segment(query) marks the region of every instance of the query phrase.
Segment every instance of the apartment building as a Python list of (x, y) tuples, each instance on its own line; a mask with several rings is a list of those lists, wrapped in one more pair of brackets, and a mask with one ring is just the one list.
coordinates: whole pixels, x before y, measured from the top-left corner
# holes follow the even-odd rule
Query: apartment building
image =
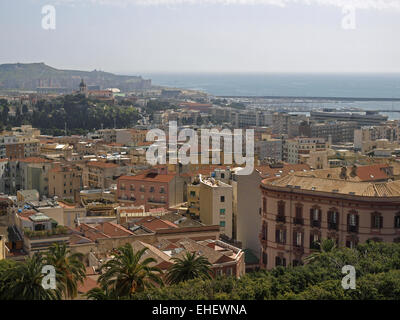
[(83, 186), (92, 189), (108, 189), (111, 185), (116, 183), (116, 179), (122, 175), (130, 174), (132, 167), (130, 166), (121, 164), (121, 165), (112, 162), (94, 161), (90, 161), (83, 167), (82, 178)]
[(355, 130), (360, 127), (357, 123), (353, 122), (329, 121), (324, 122), (304, 121), (300, 126), (299, 131), (299, 135), (307, 137), (313, 137), (324, 138), (327, 142), (330, 138), (332, 143), (347, 142), (353, 142)]
[(11, 160), (24, 158), (29, 157), (38, 156), (40, 151), (40, 142), (36, 137), (40, 134), (40, 130), (32, 128), (29, 124), (28, 126), (14, 127), (11, 132), (7, 132), (0, 136), (0, 159), (7, 158)]
[(140, 174), (132, 176), (121, 176), (117, 182), (117, 198), (122, 202), (130, 203), (136, 206), (144, 206), (146, 211), (153, 208), (168, 208), (184, 202), (183, 197), (186, 186), (184, 179), (178, 174), (169, 174), (167, 168), (163, 167), (161, 168), (155, 168)]
[(277, 161), (282, 161), (283, 145), (283, 140), (281, 139), (276, 139), (272, 138), (269, 134), (269, 136), (264, 137), (264, 139), (255, 142), (255, 153), (258, 157), (259, 160), (271, 159)]
[(49, 192), (49, 196), (52, 197), (56, 196), (61, 199), (67, 198), (70, 199), (74, 199), (76, 195), (80, 193), (82, 182), (82, 174), (78, 167), (72, 165), (57, 163), (48, 173)]
[(283, 148), (283, 160), (291, 164), (305, 163), (306, 162), (301, 160), (302, 156), (311, 154), (309, 152), (320, 151), (325, 151), (328, 147), (329, 144), (326, 142), (324, 138), (317, 138), (299, 137), (295, 137), (297, 138), (285, 140)]
[(259, 256), (261, 248), (257, 233), (255, 230), (260, 230), (261, 226), (260, 222), (261, 198), (261, 194), (259, 187), (262, 179), (259, 171), (255, 170), (249, 175), (240, 175), (241, 168), (234, 168), (232, 171), (232, 178), (231, 182), (233, 193), (233, 237), (236, 241), (240, 242), (243, 249), (249, 249), (257, 256)]
[(353, 177), (344, 171), (338, 176), (327, 175), (323, 177), (302, 173), (296, 173), (283, 177), (263, 180), (261, 185), (262, 199), (262, 213), (260, 239), (262, 250), (260, 257), (261, 267), (269, 269), (279, 266), (297, 265), (301, 263), (305, 257), (318, 248), (318, 242), (326, 238), (334, 239), (338, 246), (354, 247), (358, 243), (363, 243), (370, 239), (375, 241), (400, 242), (400, 181), (374, 182), (359, 182), (359, 176), (371, 171), (358, 169), (361, 171)]
[(233, 234), (233, 222), (232, 203), (233, 191), (232, 186), (229, 185), (213, 178), (200, 179), (200, 190), (199, 194), (200, 202), (200, 220), (207, 225), (219, 225), (221, 233), (231, 239)]
[(394, 125), (383, 125), (381, 126), (365, 126), (361, 128), (354, 131), (354, 148), (357, 150), (361, 150), (365, 149), (365, 145), (372, 144), (370, 143), (379, 140), (385, 140), (388, 142), (399, 142), (399, 127)]

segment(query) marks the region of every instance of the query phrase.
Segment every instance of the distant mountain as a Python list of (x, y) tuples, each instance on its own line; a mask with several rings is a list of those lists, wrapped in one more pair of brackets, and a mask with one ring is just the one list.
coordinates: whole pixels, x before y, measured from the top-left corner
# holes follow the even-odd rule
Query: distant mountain
[(4, 64), (0, 65), (0, 90), (18, 89), (19, 90), (35, 90), (38, 88), (64, 88), (71, 91), (77, 89), (82, 78), (88, 86), (97, 86), (101, 89), (110, 88), (119, 88), (121, 91), (126, 92), (137, 89), (147, 89), (151, 87), (151, 80), (145, 80), (141, 77), (131, 76), (123, 76), (96, 70), (90, 72), (73, 70), (59, 70), (42, 63), (31, 63), (27, 64), (18, 63), (14, 64)]

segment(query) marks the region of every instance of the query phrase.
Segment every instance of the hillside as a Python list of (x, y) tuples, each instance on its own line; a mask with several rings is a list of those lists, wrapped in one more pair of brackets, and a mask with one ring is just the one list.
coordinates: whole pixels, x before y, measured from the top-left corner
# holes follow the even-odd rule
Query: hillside
[(151, 80), (145, 80), (141, 77), (131, 76), (122, 76), (95, 70), (90, 72), (74, 70), (61, 70), (53, 68), (43, 63), (33, 63), (27, 64), (17, 63), (15, 64), (4, 64), (0, 65), (0, 90), (10, 90), (14, 89), (21, 90), (35, 90), (39, 87), (47, 87), (66, 88), (70, 90), (76, 90), (82, 78), (89, 86), (98, 86), (102, 89), (112, 87), (118, 88), (124, 92), (136, 89), (143, 89), (151, 87)]

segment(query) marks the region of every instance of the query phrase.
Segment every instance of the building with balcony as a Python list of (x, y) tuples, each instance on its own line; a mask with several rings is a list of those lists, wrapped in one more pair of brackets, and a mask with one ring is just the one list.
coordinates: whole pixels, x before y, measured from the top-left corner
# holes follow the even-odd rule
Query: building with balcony
[(117, 197), (120, 202), (124, 202), (132, 204), (136, 206), (144, 205), (146, 211), (153, 208), (169, 208), (179, 204), (183, 203), (183, 199), (184, 189), (186, 188), (184, 179), (180, 175), (168, 173), (167, 168), (156, 168), (134, 176), (122, 176), (118, 179), (117, 186)]
[(358, 176), (353, 177), (343, 175), (318, 177), (315, 173), (322, 170), (317, 170), (306, 174), (302, 172), (295, 173), (282, 177), (263, 180), (261, 185), (262, 199), (262, 209), (261, 230), (259, 236), (262, 249), (260, 260), (261, 267), (269, 269), (280, 265), (284, 266), (300, 264), (306, 256), (310, 254), (317, 248), (321, 239), (334, 239), (339, 246), (353, 247), (368, 240), (394, 242), (400, 241), (400, 181), (360, 181)]

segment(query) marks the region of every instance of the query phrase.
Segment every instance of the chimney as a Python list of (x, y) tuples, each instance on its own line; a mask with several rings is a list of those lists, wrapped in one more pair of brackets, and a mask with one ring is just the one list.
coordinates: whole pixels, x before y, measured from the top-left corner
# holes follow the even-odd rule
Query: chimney
[(341, 168), (340, 177), (342, 179), (347, 179), (347, 169), (345, 166)]
[(353, 165), (351, 171), (350, 175), (353, 177), (356, 177), (357, 175), (357, 166), (355, 165)]

